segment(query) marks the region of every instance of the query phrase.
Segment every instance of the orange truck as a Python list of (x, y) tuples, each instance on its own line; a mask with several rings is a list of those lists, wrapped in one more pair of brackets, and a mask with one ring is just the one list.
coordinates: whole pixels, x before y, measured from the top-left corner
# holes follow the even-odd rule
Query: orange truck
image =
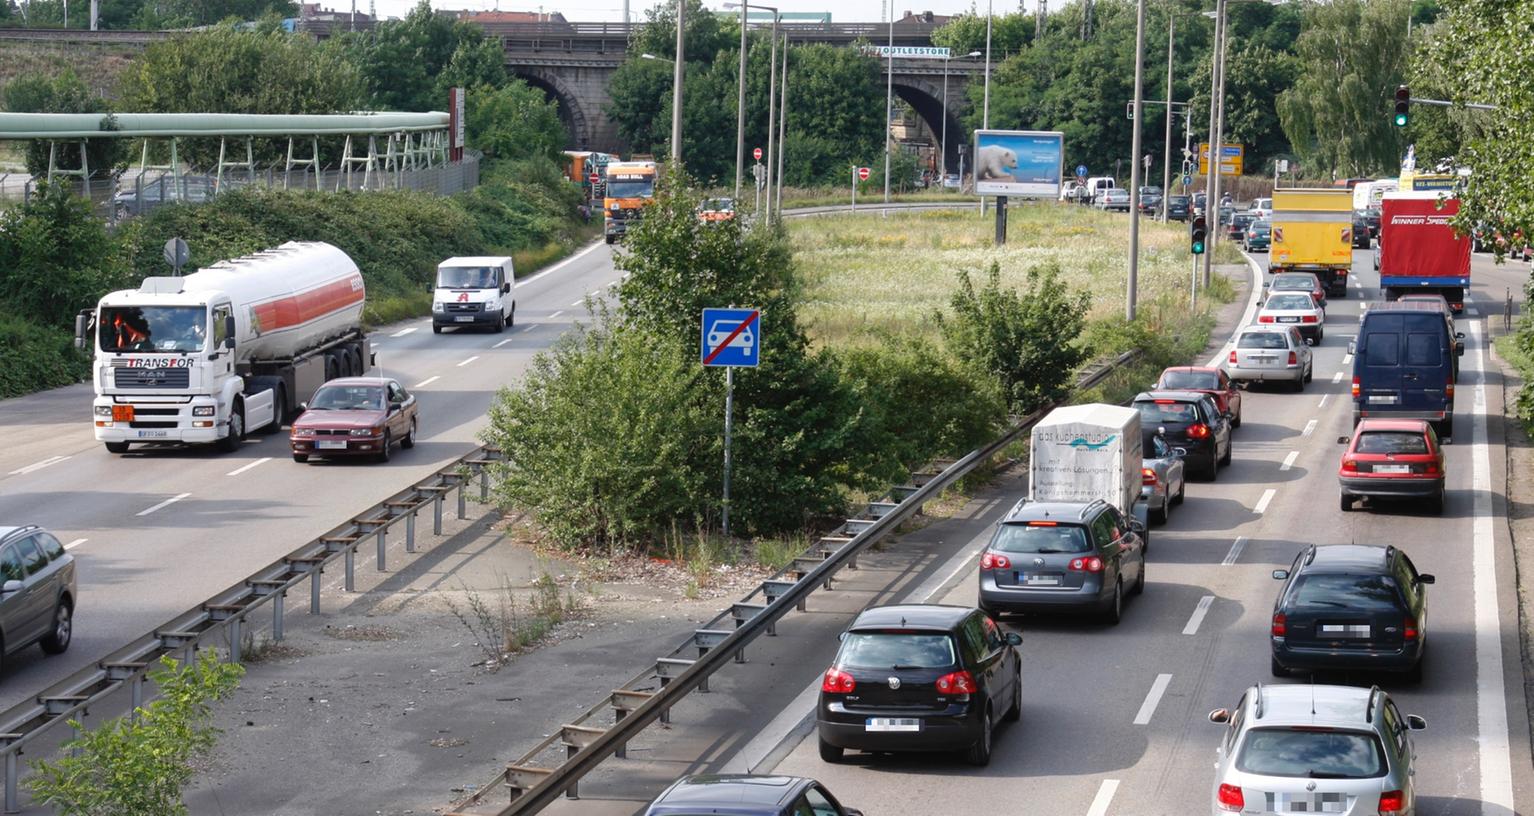
[(1269, 273), (1310, 272), (1315, 274), (1331, 297), (1344, 297), (1352, 264), (1352, 231), (1353, 225), (1352, 192), (1346, 188), (1318, 189), (1276, 189), (1272, 196), (1271, 239)]
[(606, 187), (603, 201), (604, 223), (604, 236), (607, 243), (612, 244), (627, 232), (630, 225), (642, 217), (644, 210), (653, 202), (658, 174), (658, 165), (652, 161), (611, 162), (607, 167)]

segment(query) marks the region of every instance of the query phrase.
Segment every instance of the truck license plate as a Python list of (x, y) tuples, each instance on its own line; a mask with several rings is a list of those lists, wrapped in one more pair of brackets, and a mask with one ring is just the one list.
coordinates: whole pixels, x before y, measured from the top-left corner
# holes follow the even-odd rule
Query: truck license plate
[(1369, 402), (1372, 404), (1394, 404), (1398, 402), (1398, 399), (1396, 395), (1381, 395), (1378, 394), (1369, 396)]
[(455, 322), (466, 323), (472, 322), (474, 318), (471, 316), (455, 316)]
[(320, 440), (316, 442), (316, 448), (322, 450), (344, 450), (347, 446), (346, 440)]
[(152, 438), (169, 438), (169, 430), (137, 430), (137, 437), (141, 439)]
[(920, 732), (920, 720), (913, 718), (868, 718), (866, 721), (865, 730), (871, 732)]

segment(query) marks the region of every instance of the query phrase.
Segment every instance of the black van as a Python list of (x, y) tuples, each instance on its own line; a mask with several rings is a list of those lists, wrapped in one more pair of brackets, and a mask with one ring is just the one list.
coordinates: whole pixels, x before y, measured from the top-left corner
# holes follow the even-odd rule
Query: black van
[(1362, 417), (1415, 418), (1433, 421), (1440, 437), (1452, 436), (1454, 387), (1458, 367), (1456, 357), (1464, 355), (1463, 333), (1452, 333), (1442, 313), (1433, 304), (1408, 301), (1370, 304), (1364, 315), (1357, 339), (1349, 347), (1354, 356), (1352, 387), (1354, 426)]

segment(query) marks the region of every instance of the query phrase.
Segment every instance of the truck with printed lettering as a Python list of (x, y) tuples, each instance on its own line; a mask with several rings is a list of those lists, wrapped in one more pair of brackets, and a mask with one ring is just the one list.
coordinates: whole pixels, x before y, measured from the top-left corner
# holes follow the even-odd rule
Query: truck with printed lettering
[(604, 239), (611, 245), (626, 233), (630, 225), (641, 218), (645, 209), (653, 203), (658, 175), (658, 164), (652, 161), (609, 162), (607, 169), (603, 208), (604, 216)]
[(1329, 297), (1340, 298), (1345, 296), (1353, 259), (1353, 192), (1345, 188), (1328, 189), (1324, 188), (1310, 189), (1276, 189), (1272, 196), (1271, 235), (1268, 272), (1275, 274), (1285, 272), (1309, 272), (1315, 274), (1327, 291)]
[(1055, 408), (1032, 428), (1030, 440), (1030, 500), (1038, 502), (1088, 502), (1101, 499), (1111, 504), (1126, 516), (1137, 519), (1143, 526), (1147, 523), (1148, 507), (1142, 496), (1143, 441), (1139, 411), (1130, 407), (1102, 404), (1085, 404)]
[(95, 437), (112, 453), (126, 453), (133, 444), (208, 443), (230, 452), (238, 448), (249, 430), (276, 431), (325, 380), (363, 374), (373, 363), (362, 321), (365, 287), (359, 268), (345, 252), (324, 242), (289, 242), (275, 248), (219, 262), (186, 276), (145, 278), (138, 288), (107, 293), (94, 309), (82, 311), (76, 321), (76, 346), (94, 348), (93, 381), (96, 395), (92, 407)]
[(1451, 222), (1460, 212), (1457, 197), (1437, 191), (1386, 192), (1381, 201), (1381, 229), (1375, 262), (1385, 300), (1394, 300), (1409, 294), (1442, 295), (1454, 313), (1462, 312), (1465, 294), (1470, 284), (1472, 238), (1455, 232)]

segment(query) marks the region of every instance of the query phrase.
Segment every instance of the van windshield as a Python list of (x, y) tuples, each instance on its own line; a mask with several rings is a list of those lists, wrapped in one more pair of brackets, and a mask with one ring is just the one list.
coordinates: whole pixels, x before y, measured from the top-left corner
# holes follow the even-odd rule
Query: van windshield
[(444, 267), (438, 269), (437, 287), (451, 289), (492, 289), (498, 287), (497, 279), (499, 268), (495, 267)]
[(102, 309), (99, 327), (100, 348), (107, 352), (175, 352), (188, 353), (203, 350), (206, 333), (206, 309), (199, 306), (146, 306), (142, 307), (107, 307)]

